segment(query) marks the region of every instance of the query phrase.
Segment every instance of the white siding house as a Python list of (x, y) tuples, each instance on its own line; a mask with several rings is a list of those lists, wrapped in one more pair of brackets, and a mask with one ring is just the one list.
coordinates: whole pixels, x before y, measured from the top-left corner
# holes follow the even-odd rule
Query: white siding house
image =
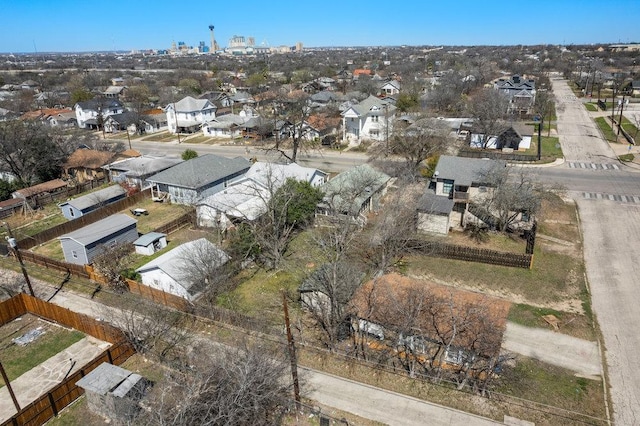
[(343, 140), (352, 143), (358, 144), (363, 140), (384, 141), (388, 134), (392, 132), (394, 114), (396, 109), (394, 105), (386, 101), (379, 99), (374, 96), (368, 96), (370, 97), (357, 104), (353, 105), (342, 113), (343, 121)]
[(146, 264), (136, 270), (141, 276), (141, 280), (144, 285), (190, 300), (193, 300), (199, 295), (192, 286), (189, 280), (185, 279), (185, 257), (190, 255), (191, 250), (201, 250), (201, 245), (208, 245), (207, 250), (211, 249), (217, 252), (218, 266), (224, 265), (229, 259), (226, 253), (215, 245), (204, 238), (202, 238), (181, 245), (165, 253)]
[(199, 131), (203, 124), (214, 119), (217, 107), (206, 99), (198, 99), (188, 96), (177, 102), (169, 104), (166, 108), (167, 121), (168, 125), (168, 129), (170, 133), (193, 133)]

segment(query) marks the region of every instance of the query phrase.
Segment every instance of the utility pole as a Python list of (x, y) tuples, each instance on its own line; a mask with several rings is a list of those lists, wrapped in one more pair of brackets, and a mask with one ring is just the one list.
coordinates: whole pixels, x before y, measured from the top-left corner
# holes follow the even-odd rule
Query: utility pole
[[(29, 290), (31, 296), (36, 297), (33, 289), (25, 266), (19, 249), (17, 243), (16, 239), (14, 237), (10, 227), (8, 223), (4, 222), (5, 227), (6, 226), (9, 236), (6, 238), (10, 246), (13, 250), (20, 264), (22, 272)], [(24, 203), (28, 202), (26, 199)]]
[(541, 130), (543, 126), (544, 119), (544, 115), (540, 115), (540, 121), (538, 124), (538, 135), (537, 154), (537, 160), (539, 161), (541, 158)]
[(619, 136), (621, 130), (623, 117), (623, 113), (625, 101), (626, 91), (623, 91), (623, 96), (620, 108), (620, 112), (618, 124), (617, 136)]
[(300, 392), (297, 368), (296, 350), (293, 336), (291, 332), (288, 308), (287, 299), (285, 291), (281, 290), (283, 301), (283, 305), (285, 324), (287, 336), (289, 355), (291, 366), (291, 372), (293, 381), (294, 393), (294, 398), (296, 402), (296, 408), (299, 409), (301, 400), (300, 399)]
[(6, 385), (13, 402), (16, 408), (17, 412), (20, 412), (21, 409), (14, 393), (7, 375), (1, 363), (0, 364), (0, 373)]

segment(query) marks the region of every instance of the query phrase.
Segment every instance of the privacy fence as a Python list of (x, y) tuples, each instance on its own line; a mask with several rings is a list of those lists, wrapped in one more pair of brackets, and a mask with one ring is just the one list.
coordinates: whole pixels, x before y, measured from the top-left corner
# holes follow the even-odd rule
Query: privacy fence
[(29, 313), (45, 319), (80, 331), (97, 339), (111, 343), (112, 345), (80, 369), (49, 390), (4, 422), (2, 426), (34, 425), (39, 426), (58, 414), (61, 410), (80, 396), (84, 391), (75, 384), (80, 379), (104, 362), (119, 365), (136, 352), (125, 339), (122, 331), (108, 324), (22, 293), (10, 299), (0, 303), (0, 325), (3, 325), (25, 314)]
[(150, 197), (150, 188), (102, 207), (96, 210), (72, 220), (47, 229), (37, 234), (30, 236), (18, 241), (18, 248), (26, 250), (60, 236), (69, 233), (105, 218), (128, 208)]

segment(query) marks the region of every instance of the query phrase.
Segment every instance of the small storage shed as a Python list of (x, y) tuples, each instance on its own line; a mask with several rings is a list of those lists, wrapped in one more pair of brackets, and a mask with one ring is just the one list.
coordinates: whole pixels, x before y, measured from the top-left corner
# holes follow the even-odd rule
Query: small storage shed
[(150, 232), (143, 235), (133, 242), (135, 248), (135, 252), (139, 254), (147, 255), (151, 255), (158, 251), (167, 246), (166, 234), (162, 233), (154, 232)]
[(102, 189), (59, 204), (63, 214), (68, 220), (72, 220), (108, 204), (112, 203), (120, 199), (125, 198), (127, 192), (119, 185), (113, 185)]
[(140, 411), (139, 401), (143, 398), (151, 383), (140, 375), (108, 363), (102, 363), (75, 384), (85, 390), (88, 407), (91, 411), (108, 419), (126, 424), (130, 423)]
[(95, 256), (99, 254), (103, 246), (114, 246), (121, 243), (131, 243), (138, 238), (138, 232), (136, 227), (137, 221), (129, 216), (124, 214), (115, 214), (86, 226), (77, 230), (59, 237), (62, 247), (65, 259), (67, 262), (81, 265), (90, 264)]

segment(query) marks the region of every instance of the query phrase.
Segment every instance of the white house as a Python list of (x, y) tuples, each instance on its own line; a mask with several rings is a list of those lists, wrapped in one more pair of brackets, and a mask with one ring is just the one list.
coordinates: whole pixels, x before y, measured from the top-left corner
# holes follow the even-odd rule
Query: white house
[(343, 121), (343, 140), (352, 143), (358, 144), (363, 140), (367, 140), (384, 141), (388, 134), (392, 132), (394, 114), (396, 107), (389, 102), (377, 98), (371, 95), (361, 102), (350, 107), (342, 113)]
[(381, 85), (380, 90), (380, 94), (386, 96), (394, 96), (400, 93), (400, 84), (401, 83), (396, 80), (391, 80), (386, 82), (385, 82)]
[(111, 115), (120, 114), (124, 112), (125, 110), (124, 106), (116, 99), (106, 99), (97, 98), (87, 101), (75, 103), (74, 109), (76, 116), (78, 128), (86, 128), (97, 129), (101, 126), (100, 120), (104, 120)]
[(140, 274), (142, 283), (148, 286), (186, 299), (192, 301), (198, 296), (198, 289), (193, 288), (191, 280), (186, 279), (185, 262), (185, 258), (192, 256), (194, 251), (208, 250), (212, 250), (218, 260), (218, 267), (224, 265), (229, 259), (228, 255), (214, 244), (203, 238), (188, 242), (177, 247), (165, 253), (149, 262), (136, 270)]
[(215, 118), (203, 124), (202, 129), (204, 135), (214, 137), (232, 139), (242, 137), (242, 125), (250, 119), (249, 117), (233, 114), (227, 114)]
[(300, 166), (295, 163), (286, 165), (260, 162), (255, 162), (247, 172), (242, 180), (234, 183), (222, 191), (204, 198), (197, 203), (196, 208), (198, 226), (227, 228), (233, 220), (244, 220), (251, 221), (256, 219), (266, 211), (266, 206), (271, 194), (289, 178), (308, 182), (314, 187), (319, 187), (326, 182), (327, 174), (320, 170)]
[(165, 109), (167, 117), (168, 129), (170, 133), (193, 133), (199, 130), (203, 124), (215, 118), (217, 108), (212, 102), (207, 99), (196, 99), (190, 96), (188, 96), (177, 102), (169, 104)]

